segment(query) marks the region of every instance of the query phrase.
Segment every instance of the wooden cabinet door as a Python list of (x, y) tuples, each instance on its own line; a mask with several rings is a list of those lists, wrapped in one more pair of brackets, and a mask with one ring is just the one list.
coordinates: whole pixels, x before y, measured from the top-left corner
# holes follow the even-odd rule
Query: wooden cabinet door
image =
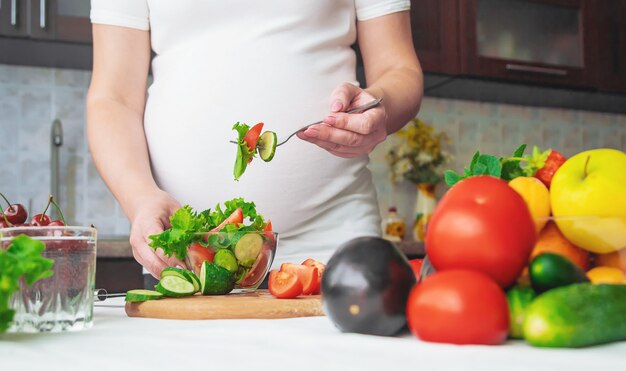
[(587, 10), (592, 1), (586, 0), (460, 0), (462, 69), (470, 74), (494, 78), (561, 85), (584, 85), (588, 83), (588, 52), (585, 47), (584, 30), (588, 23)]
[(58, 41), (90, 43), (92, 39), (90, 19), (89, 20), (90, 0), (31, 0), (31, 37), (39, 39), (49, 39)]
[(414, 46), (424, 72), (445, 73), (453, 74), (459, 72), (460, 65), (458, 37), (459, 37), (458, 18), (459, 0), (411, 0), (411, 20)]
[(7, 36), (27, 36), (28, 29), (27, 0), (0, 0), (0, 35)]
[(590, 27), (589, 37), (593, 42), (594, 49), (592, 55), (594, 82), (600, 90), (612, 92), (626, 92), (626, 0), (603, 0), (597, 2), (597, 8), (594, 8), (593, 17), (594, 22), (593, 27)]

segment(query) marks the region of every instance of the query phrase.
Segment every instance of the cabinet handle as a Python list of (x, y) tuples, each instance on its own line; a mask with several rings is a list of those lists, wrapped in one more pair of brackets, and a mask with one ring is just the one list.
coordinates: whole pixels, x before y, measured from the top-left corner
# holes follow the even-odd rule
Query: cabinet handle
[(522, 72), (527, 72), (547, 75), (560, 76), (566, 76), (568, 73), (568, 71), (563, 69), (550, 68), (530, 66), (525, 65), (511, 64), (506, 64), (505, 68), (509, 71)]
[(40, 0), (40, 27), (41, 29), (45, 29), (46, 27), (46, 0)]
[(10, 22), (13, 27), (17, 26), (17, 18), (18, 14), (17, 5), (17, 0), (11, 0), (11, 17)]

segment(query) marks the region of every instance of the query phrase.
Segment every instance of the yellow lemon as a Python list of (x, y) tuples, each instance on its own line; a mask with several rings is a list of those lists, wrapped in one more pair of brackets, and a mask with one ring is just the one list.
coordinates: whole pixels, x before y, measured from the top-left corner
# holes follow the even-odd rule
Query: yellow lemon
[(541, 231), (545, 225), (550, 215), (550, 194), (548, 189), (539, 179), (532, 177), (517, 177), (509, 182), (509, 186), (515, 190), (524, 200), (534, 220), (537, 234)]

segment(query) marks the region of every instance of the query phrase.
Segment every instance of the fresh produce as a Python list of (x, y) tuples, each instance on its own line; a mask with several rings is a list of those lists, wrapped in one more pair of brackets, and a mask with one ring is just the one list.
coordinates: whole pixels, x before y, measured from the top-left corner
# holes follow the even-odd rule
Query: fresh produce
[(521, 176), (512, 180), (507, 184), (521, 195), (528, 207), (535, 224), (535, 229), (538, 234), (543, 229), (550, 215), (550, 197), (548, 189), (541, 181), (534, 177), (529, 177)]
[(435, 273), (413, 288), (407, 303), (407, 312), (409, 328), (414, 335), (425, 341), (459, 344), (476, 344), (495, 345), (503, 343), (506, 339), (509, 327), (509, 313), (505, 294), (496, 282), (485, 274), (476, 271), (464, 270), (450, 270)]
[(321, 288), (321, 280), (326, 267), (325, 264), (309, 258), (305, 260), (302, 264), (303, 265), (315, 268), (317, 268), (318, 276), (318, 280), (319, 284), (316, 290), (311, 293), (315, 295), (320, 294)]
[(176, 211), (170, 219), (171, 228), (157, 235), (150, 236), (150, 246), (154, 249), (161, 248), (166, 256), (175, 256), (186, 263), (202, 280), (201, 269), (204, 261), (213, 262), (231, 272), (235, 275), (235, 283), (243, 287), (249, 287), (254, 286), (262, 280), (268, 268), (275, 240), (269, 221), (265, 222), (264, 218), (257, 213), (255, 204), (239, 198), (224, 202), (225, 210), (218, 204), (213, 211), (209, 209), (201, 212), (194, 211), (190, 206), (186, 205)]
[(626, 284), (626, 274), (621, 270), (617, 268), (613, 267), (604, 267), (601, 266), (593, 268), (586, 273), (587, 277), (592, 283), (597, 284)]
[(21, 204), (11, 204), (4, 194), (0, 193), (0, 196), (8, 205), (3, 214), (4, 216), (3, 221), (6, 221), (8, 224), (5, 226), (16, 225), (21, 224), (26, 222), (27, 216), (27, 212), (25, 207)]
[(563, 256), (585, 271), (589, 268), (590, 260), (589, 253), (574, 245), (565, 238), (553, 221), (550, 221), (541, 232), (531, 254), (531, 260), (535, 257), (542, 253), (547, 252), (555, 253)]
[[(26, 223), (28, 213), (25, 207), (21, 204), (11, 204), (5, 196), (0, 192), (0, 197), (5, 200), (8, 206), (4, 213), (0, 213), (0, 228), (8, 227), (25, 226), (65, 226), (66, 224), (63, 214), (60, 207), (54, 200), (52, 195), (49, 196), (48, 201), (43, 212), (32, 217), (30, 223)], [(56, 220), (51, 220), (49, 216), (45, 214), (51, 205), (54, 206), (62, 219)]]
[[(620, 151), (612, 149), (595, 149), (577, 154), (566, 161), (555, 174), (551, 186), (551, 207), (559, 229), (570, 242), (588, 251), (603, 254), (615, 251), (626, 246), (626, 177), (626, 154)], [(574, 218), (573, 216), (583, 217), (584, 221)], [(613, 219), (605, 219), (599, 217), (613, 217)]]
[(322, 298), (324, 311), (335, 325), (343, 332), (351, 332), (389, 336), (398, 333), (406, 324), (406, 304), (409, 293), (416, 281), (415, 276), (406, 258), (392, 243), (381, 238), (371, 237), (360, 237), (347, 242), (338, 248), (329, 261), (322, 277)]
[(292, 299), (302, 294), (303, 288), (301, 283), (297, 275), (292, 273), (284, 272), (276, 270), (271, 270), (268, 283), (268, 289), (273, 296), (280, 299)]
[(313, 292), (319, 291), (320, 286), (320, 282), (319, 280), (320, 276), (317, 268), (309, 266), (293, 264), (289, 263), (283, 263), (280, 268), (280, 271), (292, 274), (296, 276), (302, 285), (302, 295), (309, 295), (315, 293)]
[(552, 253), (542, 253), (533, 259), (529, 266), (529, 272), (530, 280), (534, 289), (540, 293), (559, 287), (589, 281), (585, 274), (585, 272), (561, 255)]
[(614, 285), (581, 283), (558, 288), (549, 291), (536, 298), (528, 308), (523, 327), (524, 337), (531, 345), (541, 347), (582, 347), (622, 340), (626, 340), (626, 285)]
[(125, 298), (125, 302), (141, 302), (151, 300), (157, 300), (163, 298), (163, 294), (157, 291), (140, 289), (131, 290), (127, 291)]
[(214, 263), (204, 261), (202, 265), (199, 277), (201, 285), (201, 291), (203, 295), (223, 295), (228, 293), (233, 290), (235, 283), (233, 274), (226, 269)]
[(506, 294), (509, 307), (509, 338), (522, 339), (523, 335), (522, 328), (526, 313), (527, 308), (537, 295), (535, 291), (531, 287), (527, 286), (517, 285), (508, 290)]
[(566, 160), (566, 158), (560, 153), (554, 150), (549, 150), (549, 154), (546, 159), (543, 167), (540, 167), (536, 172), (534, 176), (542, 182), (548, 189), (550, 188), (552, 179), (555, 173)]
[(13, 294), (19, 290), (19, 284), (22, 278), (27, 285), (32, 285), (39, 280), (49, 277), (53, 275), (52, 267), (54, 263), (52, 259), (47, 259), (42, 256), (42, 252), (45, 248), (44, 242), (32, 239), (23, 235), (14, 238), (11, 243), (6, 249), (0, 248), (0, 333), (5, 332), (9, 327), (14, 317), (15, 311), (9, 307), (9, 301)]
[(234, 124), (233, 128), (238, 134), (236, 159), (234, 167), (234, 179), (237, 180), (242, 176), (246, 169), (248, 164), (252, 161), (258, 151), (259, 155), (266, 163), (273, 159), (277, 143), (277, 138), (275, 132), (267, 131), (261, 134), (264, 123), (258, 123), (251, 128), (245, 124), (238, 122)]
[(437, 271), (452, 269), (468, 269), (486, 273), (503, 287), (508, 287), (514, 283), (526, 265), (536, 238), (535, 226), (528, 209), (521, 196), (504, 181), (490, 176), (477, 176), (463, 180), (450, 189), (441, 200), (434, 212), (428, 226), (425, 243), (430, 261)]

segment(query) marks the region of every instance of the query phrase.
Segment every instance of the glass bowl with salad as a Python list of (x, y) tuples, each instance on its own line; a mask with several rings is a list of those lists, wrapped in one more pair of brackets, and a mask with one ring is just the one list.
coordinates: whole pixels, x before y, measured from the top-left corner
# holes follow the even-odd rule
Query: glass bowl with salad
[(200, 292), (205, 295), (216, 295), (234, 292), (248, 292), (255, 291), (265, 279), (276, 253), (278, 234), (273, 231), (271, 222), (258, 213), (254, 202), (247, 202), (242, 198), (237, 198), (224, 202), (224, 206), (218, 204), (213, 210), (209, 209), (199, 212), (186, 205), (175, 212), (170, 218), (171, 228), (157, 235), (150, 236), (152, 249), (162, 249), (166, 256), (174, 256), (185, 263), (187, 269), (193, 272), (199, 281)]

